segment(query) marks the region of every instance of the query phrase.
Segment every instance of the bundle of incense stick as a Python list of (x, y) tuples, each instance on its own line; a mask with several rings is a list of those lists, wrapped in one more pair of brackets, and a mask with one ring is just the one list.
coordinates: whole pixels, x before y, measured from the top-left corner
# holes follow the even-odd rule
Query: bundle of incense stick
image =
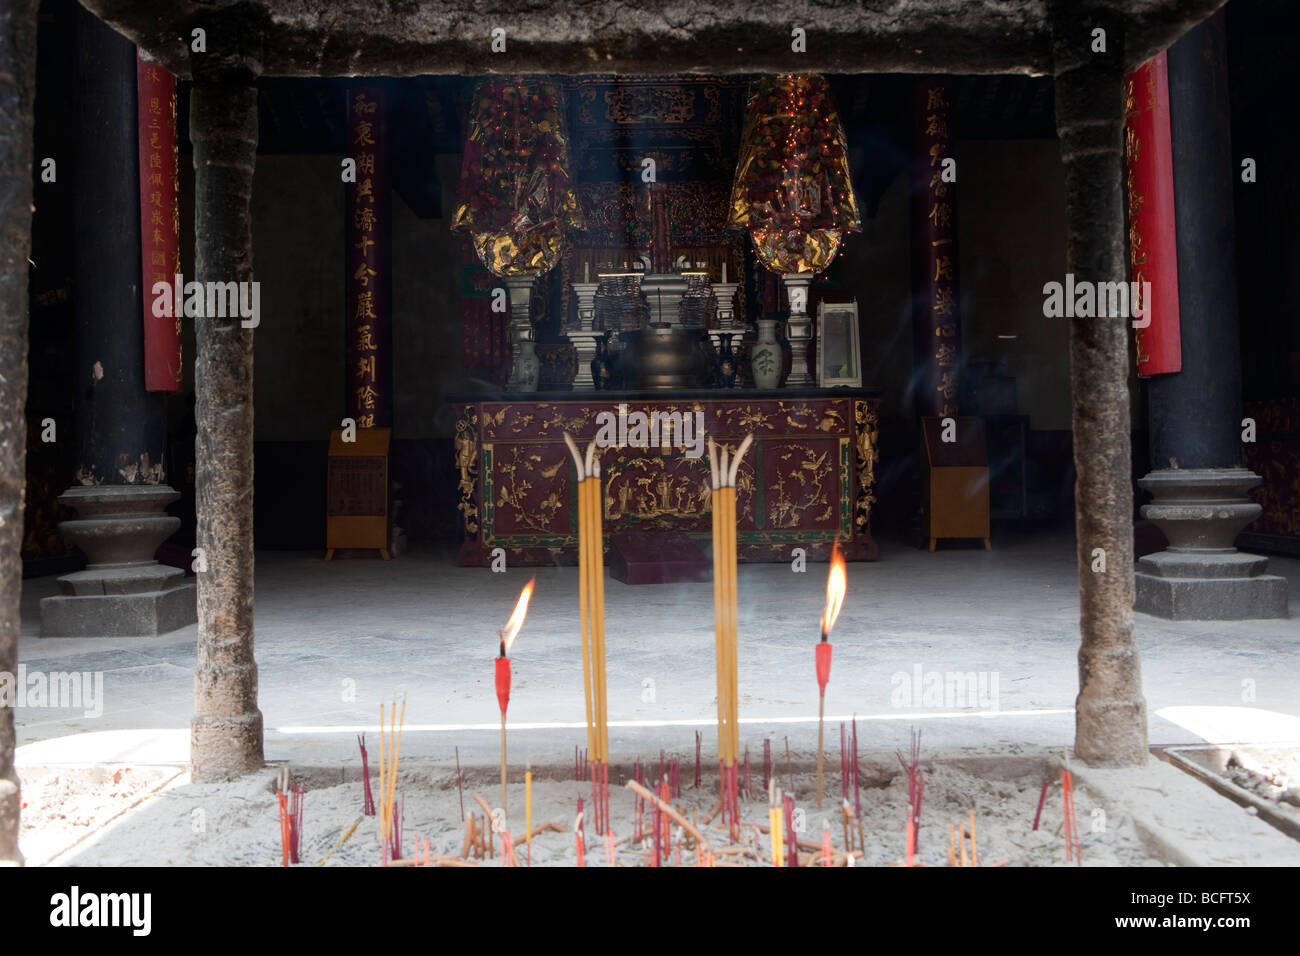
[(295, 864), (301, 862), (299, 856), (299, 847), (301, 842), (303, 807), (305, 796), (305, 785), (296, 782), (292, 785), (289, 827), (290, 861)]
[(856, 716), (854, 715), (852, 723), (852, 787), (854, 794), (854, 801), (855, 815), (861, 820), (859, 773), (858, 741), (856, 729)]
[(381, 842), (388, 845), (391, 836), (398, 762), (400, 754), (401, 735), (406, 702), (403, 696), (400, 717), (398, 714), (396, 698), (393, 702), (392, 712), (387, 725), (388, 729), (387, 750), (385, 745), (386, 706), (381, 702), (380, 711), (380, 741), (379, 756), (380, 798), (379, 812), (381, 821)]
[(363, 796), (363, 815), (375, 815), (376, 811), (375, 803), (369, 777), (368, 757), (363, 734), (357, 736), (362, 762), (364, 791)]
[(729, 457), (729, 448), (709, 442), (712, 493), (715, 627), (717, 674), (719, 757), (722, 768), (722, 789), (724, 813), (729, 815), (734, 839), (739, 817), (738, 787), (736, 762), (739, 749), (738, 722), (737, 622), (736, 480), (741, 461), (752, 442), (752, 435), (746, 435), (733, 457)]
[(782, 799), (780, 789), (772, 785), (769, 791), (769, 834), (771, 847), (772, 866), (779, 867), (784, 866), (784, 849)]
[(277, 779), (277, 799), (279, 814), (282, 860), (282, 865), (286, 867), (290, 864), (291, 850), (291, 813), (289, 803), (289, 772), (287, 768), (279, 772)]
[(1078, 830), (1073, 795), (1073, 786), (1072, 773), (1067, 769), (1062, 769), (1061, 773), (1064, 807), (1064, 829), (1066, 844), (1066, 858), (1067, 862), (1073, 858), (1077, 865), (1081, 865), (1081, 852), (1078, 836)]
[(914, 851), (919, 841), (919, 829), (924, 788), (924, 778), (919, 768), (921, 732), (914, 729), (910, 731), (911, 738), (910, 761), (905, 761), (901, 751), (896, 754), (906, 773), (908, 781), (908, 807), (909, 843)]
[(580, 589), (579, 596), (584, 684), (593, 798), (594, 825), (597, 835), (603, 835), (608, 825), (608, 727), (606, 690), (602, 488), (599, 460), (595, 458), (596, 442), (592, 440), (583, 456), (573, 438), (567, 433), (563, 436), (575, 463), (578, 492)]
[(392, 861), (402, 860), (401, 841), (401, 827), (404, 820), (404, 794), (399, 805), (394, 797), (394, 805), (396, 812), (392, 815), (391, 826), (391, 835), (388, 846), (387, 858)]
[[(950, 823), (950, 843), (948, 851), (948, 865), (954, 867), (959, 866), (963, 867), (970, 866), (978, 867), (978, 854), (976, 836), (975, 814), (973, 810), (969, 814), (969, 834), (966, 828), (966, 821), (962, 821), (958, 828)], [(955, 841), (959, 841), (960, 850), (958, 851)], [(969, 856), (968, 853), (968, 839), (969, 841)]]
[(842, 721), (840, 725), (841, 761), (841, 778), (842, 800), (846, 800), (848, 796), (849, 780), (847, 748), (846, 747), (846, 725)]
[(784, 824), (787, 837), (787, 849), (786, 853), (787, 865), (793, 867), (799, 867), (798, 856), (797, 833), (794, 820), (795, 802), (793, 796), (787, 794), (783, 796)]

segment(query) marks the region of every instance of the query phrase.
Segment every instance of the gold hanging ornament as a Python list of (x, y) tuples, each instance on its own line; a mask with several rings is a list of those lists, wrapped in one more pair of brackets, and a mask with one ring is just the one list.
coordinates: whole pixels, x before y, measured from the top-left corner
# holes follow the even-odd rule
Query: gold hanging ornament
[(558, 264), (566, 232), (582, 227), (576, 192), (569, 174), (569, 157), (562, 98), (551, 81), (530, 77), (499, 77), (480, 80), (474, 91), (470, 133), (465, 146), (460, 187), (461, 200), (453, 215), (452, 231), (470, 231), (473, 248), (484, 266), (499, 277), (542, 275)]
[(818, 75), (785, 74), (759, 78), (748, 103), (746, 124), (731, 197), (729, 226), (748, 227), (757, 255), (767, 269), (779, 274), (823, 272), (837, 255), (844, 233), (861, 231), (861, 221), (851, 182), (845, 134), (824, 78)]

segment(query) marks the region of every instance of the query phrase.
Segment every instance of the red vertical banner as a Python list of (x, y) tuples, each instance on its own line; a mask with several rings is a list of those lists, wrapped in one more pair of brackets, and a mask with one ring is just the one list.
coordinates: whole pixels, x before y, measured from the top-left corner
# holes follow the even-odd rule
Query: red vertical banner
[(175, 276), (179, 274), (179, 218), (176, 84), (173, 76), (166, 69), (137, 57), (138, 174), (141, 236), (145, 386), (148, 391), (180, 392), (182, 384), (181, 357), (181, 319), (169, 305), (166, 316), (155, 316), (153, 286), (160, 282), (168, 284), (168, 297)]
[(1181, 371), (1181, 352), (1176, 225), (1174, 200), (1167, 63), (1166, 53), (1161, 53), (1125, 78), (1127, 197), (1131, 275), (1141, 297), (1145, 281), (1150, 283), (1150, 297), (1142, 303), (1147, 311), (1141, 321), (1146, 327), (1135, 327), (1136, 374), (1143, 377)]
[(347, 113), (348, 157), (355, 161), (355, 181), (345, 181), (346, 305), (346, 415), (354, 419), (359, 427), (392, 427), (391, 323), (391, 211), (385, 102), (382, 90), (369, 86), (348, 88)]
[(959, 365), (961, 344), (957, 286), (957, 265), (955, 164), (946, 162), (952, 158), (949, 136), (949, 92), (941, 82), (922, 81), (916, 86), (914, 175), (912, 208), (915, 275), (913, 286), (914, 337), (918, 387), (917, 410), (921, 416), (959, 416)]

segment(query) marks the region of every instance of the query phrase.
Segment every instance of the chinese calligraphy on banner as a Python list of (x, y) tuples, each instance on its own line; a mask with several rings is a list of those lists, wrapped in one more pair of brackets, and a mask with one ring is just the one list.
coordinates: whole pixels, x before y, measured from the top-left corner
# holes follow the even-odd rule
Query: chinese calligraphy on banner
[(1176, 228), (1174, 200), (1167, 63), (1166, 53), (1162, 53), (1125, 78), (1127, 194), (1131, 280), (1139, 284), (1149, 281), (1151, 302), (1145, 304), (1150, 325), (1134, 330), (1137, 374), (1142, 377), (1181, 371), (1181, 350)]
[(916, 94), (916, 159), (913, 228), (918, 273), (914, 287), (914, 317), (919, 375), (918, 410), (922, 416), (958, 416), (959, 410), (960, 319), (957, 293), (956, 204), (955, 175), (945, 176), (945, 161), (953, 157), (949, 145), (949, 101), (946, 86), (936, 82), (920, 82)]
[(353, 87), (348, 90), (348, 150), (356, 165), (355, 181), (345, 183), (346, 299), (346, 413), (362, 428), (391, 427), (391, 343), (390, 201), (384, 96), (381, 90), (371, 87)]
[(152, 288), (158, 282), (172, 283), (181, 270), (179, 263), (179, 229), (176, 79), (165, 69), (137, 57), (138, 174), (141, 233), (145, 386), (148, 391), (179, 392), (182, 386), (181, 357), (181, 316), (154, 316)]

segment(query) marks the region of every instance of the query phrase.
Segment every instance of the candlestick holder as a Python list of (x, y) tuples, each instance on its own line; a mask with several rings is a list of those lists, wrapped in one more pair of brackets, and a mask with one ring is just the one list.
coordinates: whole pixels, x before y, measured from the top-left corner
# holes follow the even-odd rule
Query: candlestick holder
[(782, 278), (787, 290), (791, 308), (787, 324), (787, 336), (791, 349), (791, 367), (785, 383), (786, 387), (811, 385), (815, 382), (810, 370), (808, 353), (812, 335), (811, 320), (807, 312), (808, 289), (812, 278), (812, 273), (787, 273)]
[(574, 388), (579, 390), (596, 388), (592, 375), (592, 360), (597, 356), (597, 342), (605, 333), (594, 329), (595, 309), (595, 295), (600, 282), (572, 282), (571, 288), (576, 298), (579, 323), (579, 328), (566, 331), (566, 336), (574, 345), (577, 351), (577, 372), (574, 381)]
[(503, 278), (509, 294), (511, 313), (509, 327), (509, 337), (512, 350), (511, 370), (505, 389), (512, 392), (527, 392), (536, 391), (539, 379), (539, 367), (535, 351), (534, 329), (531, 318), (531, 290), (536, 277), (529, 275), (513, 275)]

